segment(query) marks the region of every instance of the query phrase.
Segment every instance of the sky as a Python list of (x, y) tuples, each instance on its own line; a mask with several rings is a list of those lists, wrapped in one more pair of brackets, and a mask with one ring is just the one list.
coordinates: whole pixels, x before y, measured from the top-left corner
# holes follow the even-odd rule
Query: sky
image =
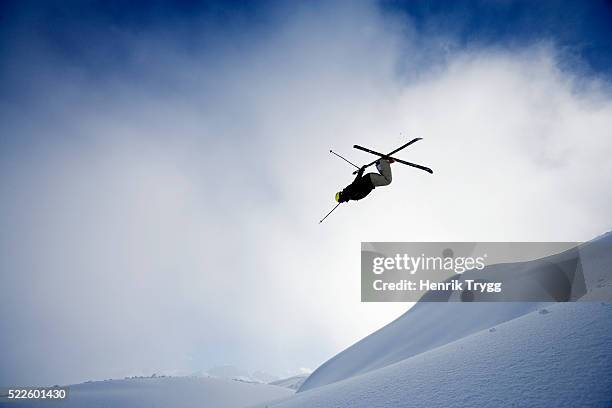
[[(585, 241), (610, 229), (612, 192), (612, 69), (612, 7), (609, 2), (499, 1), (217, 2), (151, 2), (135, 6), (116, 1), (49, 2), (7, 1), (0, 6), (0, 371), (0, 385), (59, 384), (154, 373), (187, 374), (226, 364), (282, 376), (310, 370), (407, 310), (408, 304), (360, 303), (359, 250), (361, 241)], [(435, 169), (433, 175), (393, 164), (393, 183), (359, 202), (344, 205), (320, 226), (317, 221), (334, 206), (334, 194), (353, 179), (351, 166), (328, 153), (330, 148), (360, 164), (373, 158), (351, 147), (355, 143), (386, 152), (414, 137), (424, 138), (399, 156)]]

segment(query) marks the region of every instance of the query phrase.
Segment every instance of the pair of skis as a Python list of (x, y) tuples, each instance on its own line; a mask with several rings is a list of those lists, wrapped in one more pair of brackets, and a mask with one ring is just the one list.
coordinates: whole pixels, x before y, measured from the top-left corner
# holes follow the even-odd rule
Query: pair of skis
[[(425, 171), (433, 175), (433, 170), (427, 167), (417, 164), (392, 157), (390, 156), (394, 154), (420, 140), (423, 138), (416, 138), (394, 150), (386, 155), (372, 150), (358, 145), (354, 145), (353, 147), (371, 154), (387, 159), (391, 158), (397, 162)], [(377, 159), (372, 162), (366, 165), (365, 168), (373, 165), (380, 159)], [(357, 174), (356, 170), (353, 174)]]
[[(367, 148), (357, 145), (352, 146), (356, 149), (361, 150), (366, 152), (380, 157), (386, 159), (392, 159), (397, 162), (403, 164), (425, 171), (433, 175), (433, 170), (425, 166), (406, 161), (392, 157), (390, 156), (420, 140), (423, 138), (415, 138), (403, 145), (387, 154), (383, 154)], [(352, 173), (355, 174), (359, 171), (359, 167), (342, 156), (330, 150), (330, 152), (358, 169)], [(341, 204), (339, 203), (324, 217), (318, 222), (321, 223)], [(371, 166), (381, 159), (377, 159), (364, 166), (366, 168)]]

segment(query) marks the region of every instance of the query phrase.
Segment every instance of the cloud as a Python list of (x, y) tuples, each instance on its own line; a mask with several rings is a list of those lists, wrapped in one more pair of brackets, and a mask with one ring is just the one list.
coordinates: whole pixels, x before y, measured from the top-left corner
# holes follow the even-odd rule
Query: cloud
[[(407, 20), (382, 13), (373, 3), (356, 6), (297, 7), (262, 31), (259, 26), (226, 42), (222, 38), (204, 51), (184, 48), (182, 33), (171, 29), (118, 36), (128, 62), (113, 62), (94, 70), (53, 57), (28, 90), (13, 89), (13, 103), (1, 105), (1, 133), (13, 135), (3, 140), (0, 164), (0, 288), (0, 347), (4, 352), (0, 383), (63, 383), (149, 372), (198, 370), (224, 364), (278, 373), (314, 366), (398, 315), (408, 305), (359, 303), (359, 241), (490, 240), (583, 240), (609, 228), (612, 141), (606, 135), (612, 124), (612, 102), (607, 81), (559, 69), (560, 56), (554, 43), (535, 43), (513, 50), (491, 47), (455, 48), (441, 60), (428, 57), (428, 43)], [(333, 204), (333, 193), (352, 180), (349, 166), (328, 154), (330, 147), (361, 163), (372, 158), (349, 147), (356, 143), (386, 151), (417, 135), (425, 139), (400, 155), (434, 168), (434, 176), (394, 164), (394, 183), (361, 202), (341, 208), (322, 226), (316, 223)], [(40, 55), (19, 59), (25, 73), (54, 51), (46, 49)]]

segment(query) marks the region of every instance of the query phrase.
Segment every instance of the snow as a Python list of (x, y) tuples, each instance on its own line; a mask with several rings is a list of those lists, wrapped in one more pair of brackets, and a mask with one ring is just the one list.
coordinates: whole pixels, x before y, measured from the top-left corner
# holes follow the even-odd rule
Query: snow
[(271, 408), (328, 407), (475, 407), (523, 406), (538, 407), (573, 407), (577, 406), (608, 407), (612, 402), (612, 304), (600, 302), (585, 303), (562, 303), (546, 306), (545, 313), (535, 310), (525, 315), (471, 335), (396, 363), (328, 385), (301, 392), (285, 400), (266, 405)]
[(46, 401), (34, 402), (12, 402), (8, 403), (10, 407), (77, 407), (100, 408), (104, 407), (123, 408), (165, 408), (169, 407), (178, 408), (196, 407), (201, 408), (240, 408), (293, 395), (293, 391), (287, 388), (263, 384), (248, 383), (237, 381), (204, 377), (167, 377), (165, 378), (145, 378), (101, 381), (79, 384), (70, 386), (69, 399), (60, 403)]
[(538, 308), (539, 304), (533, 303), (422, 303), (416, 305), (401, 317), (332, 358), (312, 373), (301, 388), (300, 392), (338, 381), (392, 364), (443, 345), (474, 333), (523, 315)]
[[(451, 303), (418, 303), (406, 313), (385, 327), (363, 339), (326, 362), (314, 371), (297, 392), (302, 392), (382, 368), (466, 337), (467, 336), (517, 318), (551, 304), (547, 302), (470, 303), (455, 302)], [(609, 293), (597, 289), (612, 284), (610, 266), (612, 262), (612, 234), (608, 233), (574, 250), (547, 259), (561, 261), (580, 255), (580, 264), (588, 292), (581, 299), (588, 300), (608, 300), (612, 299)], [(515, 269), (520, 269), (535, 274), (538, 270), (533, 266), (542, 264), (534, 261), (517, 264), (506, 264), (499, 268), (493, 268), (493, 273)]]
[(288, 388), (296, 390), (300, 388), (308, 376), (306, 373), (298, 375), (283, 379), (274, 381), (269, 383), (270, 384)]
[[(580, 254), (580, 277), (584, 282), (578, 302), (558, 303), (419, 303), (398, 319), (335, 356), (316, 370), (294, 396), (266, 405), (271, 408), (330, 407), (475, 407), (524, 406), (537, 407), (612, 406), (612, 269), (612, 234), (609, 233), (556, 258), (564, 260)], [(533, 263), (508, 266), (536, 271)]]

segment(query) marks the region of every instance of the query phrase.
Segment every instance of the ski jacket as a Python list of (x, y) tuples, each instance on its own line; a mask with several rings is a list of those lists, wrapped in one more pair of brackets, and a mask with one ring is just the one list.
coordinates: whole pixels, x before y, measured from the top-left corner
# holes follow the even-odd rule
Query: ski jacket
[(369, 174), (364, 176), (363, 173), (366, 168), (361, 168), (358, 173), (354, 181), (343, 190), (341, 194), (342, 197), (342, 201), (359, 200), (365, 197), (374, 189), (374, 185), (371, 180)]

